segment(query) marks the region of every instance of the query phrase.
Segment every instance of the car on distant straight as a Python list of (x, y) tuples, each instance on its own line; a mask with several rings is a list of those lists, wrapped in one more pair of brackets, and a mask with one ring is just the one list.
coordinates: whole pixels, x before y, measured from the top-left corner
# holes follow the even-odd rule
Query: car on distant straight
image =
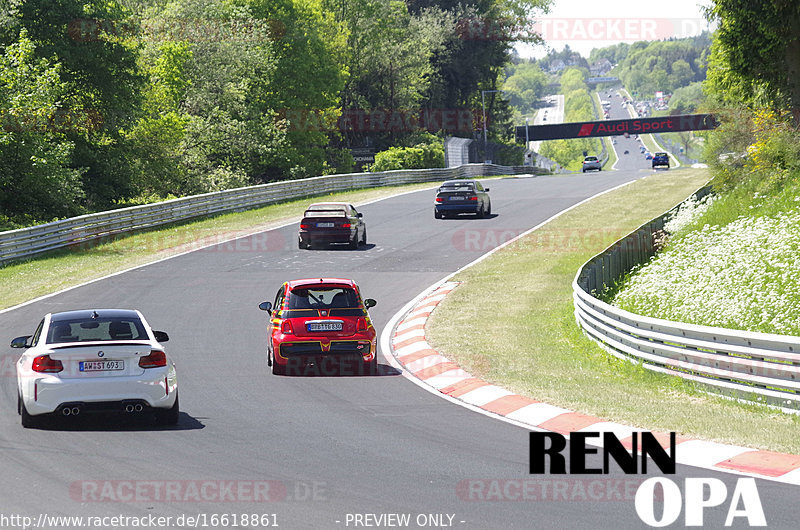
[(491, 201), (488, 193), (490, 188), (484, 188), (482, 184), (476, 180), (458, 179), (443, 182), (436, 192), (434, 208), (434, 217), (438, 219), (464, 213), (474, 214), (481, 219), (491, 215)]
[(359, 288), (353, 280), (338, 278), (313, 278), (288, 281), (282, 284), (272, 302), (266, 301), (259, 304), (259, 309), (267, 312), (270, 318), (267, 324), (267, 363), (275, 374), (302, 375), (309, 368), (315, 368), (318, 375), (335, 375), (376, 373), (377, 367), (377, 334), (367, 311), (377, 303), (372, 299), (362, 299)]
[(349, 249), (356, 249), (361, 245), (367, 245), (366, 225), (363, 219), (363, 214), (357, 211), (351, 204), (339, 202), (321, 202), (308, 205), (301, 221), (298, 236), (298, 245), (299, 249), (327, 246), (334, 244), (346, 244)]
[(670, 166), (668, 153), (664, 152), (656, 152), (652, 159), (652, 168), (654, 169), (657, 167), (665, 167), (668, 169)]
[(135, 415), (153, 413), (157, 424), (174, 426), (179, 420), (179, 406), (176, 371), (162, 344), (170, 339), (166, 332), (152, 330), (140, 311), (125, 309), (96, 309), (48, 313), (40, 322), (33, 335), (17, 337), (11, 343), (11, 347), (25, 350), (16, 364), (18, 399), (17, 408), (23, 427), (36, 427), (47, 417), (71, 417), (96, 412), (112, 412)]
[(602, 164), (600, 160), (595, 156), (586, 156), (583, 161), (582, 172), (585, 172), (589, 170), (593, 170), (602, 171)]

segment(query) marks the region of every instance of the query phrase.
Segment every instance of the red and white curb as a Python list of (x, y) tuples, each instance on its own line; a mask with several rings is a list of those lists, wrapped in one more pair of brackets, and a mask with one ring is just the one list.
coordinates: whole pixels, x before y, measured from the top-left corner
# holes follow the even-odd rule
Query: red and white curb
[[(514, 393), (473, 376), (432, 348), (425, 339), (425, 324), (436, 306), (457, 286), (457, 282), (445, 282), (415, 303), (390, 331), (390, 351), (397, 365), (420, 384), (466, 406), (532, 429), (551, 431), (567, 435), (575, 431), (613, 432), (627, 447), (631, 447), (631, 434), (645, 430), (608, 421), (540, 402)], [(785, 454), (676, 436), (676, 459), (678, 463), (711, 470), (741, 474), (769, 480), (800, 485), (800, 455)], [(670, 440), (667, 433), (655, 434), (664, 446)]]

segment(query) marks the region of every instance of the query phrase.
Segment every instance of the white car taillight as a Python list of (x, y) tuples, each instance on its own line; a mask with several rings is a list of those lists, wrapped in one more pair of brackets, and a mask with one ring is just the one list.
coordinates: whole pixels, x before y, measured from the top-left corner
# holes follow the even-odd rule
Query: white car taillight
[(166, 356), (164, 352), (160, 350), (151, 350), (150, 354), (139, 359), (139, 366), (143, 368), (148, 368), (161, 367), (166, 366), (167, 362)]
[(60, 372), (64, 369), (61, 361), (52, 359), (49, 355), (42, 355), (33, 359), (32, 368), (33, 371), (43, 373), (55, 373)]

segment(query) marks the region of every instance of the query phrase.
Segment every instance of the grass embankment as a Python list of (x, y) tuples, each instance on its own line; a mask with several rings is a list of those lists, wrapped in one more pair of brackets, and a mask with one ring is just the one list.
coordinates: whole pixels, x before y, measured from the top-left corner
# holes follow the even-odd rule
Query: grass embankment
[(582, 333), (575, 322), (572, 298), (572, 281), (580, 265), (615, 240), (684, 199), (709, 179), (707, 170), (683, 169), (656, 173), (574, 209), (480, 263), (458, 274), (454, 279), (463, 283), (436, 308), (428, 325), (428, 340), (439, 350), (474, 375), (537, 400), (638, 427), (677, 432), (688, 436), (800, 454), (800, 439), (796, 436), (800, 418), (704, 394), (679, 378), (653, 373), (632, 363), (612, 357)]
[[(357, 204), (398, 193), (432, 187), (435, 183), (421, 183), (402, 186), (359, 190), (285, 202), (243, 212), (227, 214), (169, 225), (155, 229), (132, 234), (120, 234), (111, 241), (103, 243), (88, 243), (86, 248), (64, 249), (0, 268), (0, 309), (5, 308), (113, 273), (148, 263), (203, 246), (268, 229), (300, 217), (306, 205), (313, 200), (343, 201)], [(296, 249), (296, 241), (266, 242), (267, 247), (274, 251), (273, 244), (289, 245)]]
[(800, 183), (796, 180), (788, 180), (775, 190), (764, 190), (773, 184), (752, 178), (716, 198), (705, 208), (699, 208), (685, 220), (675, 219), (684, 226), (676, 229), (666, 248), (647, 265), (628, 277), (609, 301), (623, 308), (640, 314), (684, 322), (752, 331), (800, 336), (800, 259)]

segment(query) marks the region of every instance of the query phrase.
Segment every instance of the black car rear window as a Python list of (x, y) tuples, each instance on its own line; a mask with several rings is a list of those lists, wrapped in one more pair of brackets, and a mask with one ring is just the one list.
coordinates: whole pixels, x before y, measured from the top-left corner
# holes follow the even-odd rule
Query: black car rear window
[(304, 214), (305, 217), (342, 217), (347, 216), (347, 212), (344, 208), (340, 208), (330, 207), (332, 208), (321, 209), (323, 208), (308, 209)]
[(473, 184), (469, 183), (464, 183), (462, 184), (450, 184), (441, 186), (439, 190), (441, 192), (471, 192), (475, 189)]

